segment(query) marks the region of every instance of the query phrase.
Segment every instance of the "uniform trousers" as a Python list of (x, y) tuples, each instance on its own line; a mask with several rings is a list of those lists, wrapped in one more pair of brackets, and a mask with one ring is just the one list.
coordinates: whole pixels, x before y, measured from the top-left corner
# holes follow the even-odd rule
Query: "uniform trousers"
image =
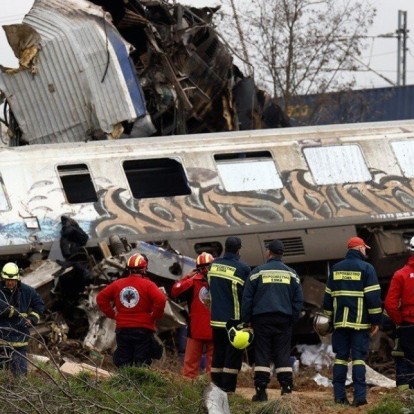
[(346, 390), (345, 385), (348, 368), (348, 361), (351, 356), (352, 359), (352, 378), (354, 390), (354, 401), (362, 401), (366, 400), (366, 369), (365, 362), (368, 356), (370, 338), (370, 334), (368, 329), (357, 330), (349, 328), (336, 328), (332, 335), (332, 344), (333, 352), (336, 354), (333, 369), (333, 380), (334, 396), (335, 400), (342, 400), (346, 399)]
[(211, 378), (213, 383), (224, 391), (227, 392), (235, 392), (237, 384), (237, 376), (241, 368), (243, 356), (243, 350), (237, 349), (231, 345), (227, 332), (225, 328), (217, 328), (213, 327), (213, 352), (211, 372)]
[(213, 341), (209, 341), (193, 339), (188, 337), (187, 339), (185, 353), (184, 357), (183, 376), (193, 379), (197, 378), (200, 373), (200, 362), (204, 353), (206, 354), (206, 372), (210, 374), (211, 368), (212, 357), (213, 351)]
[(254, 380), (256, 388), (266, 388), (270, 380), (270, 362), (274, 363), (276, 375), (281, 388), (293, 387), (293, 383), (292, 368), (289, 361), (291, 346), (293, 324), (290, 316), (277, 313), (267, 313), (253, 316), (251, 322), (254, 333), (254, 353), (255, 357)]
[(135, 366), (150, 365), (152, 361), (151, 355), (152, 353), (153, 333), (151, 330), (142, 328), (122, 328), (116, 330), (116, 341), (117, 347), (113, 355), (113, 362), (118, 368), (122, 366)]

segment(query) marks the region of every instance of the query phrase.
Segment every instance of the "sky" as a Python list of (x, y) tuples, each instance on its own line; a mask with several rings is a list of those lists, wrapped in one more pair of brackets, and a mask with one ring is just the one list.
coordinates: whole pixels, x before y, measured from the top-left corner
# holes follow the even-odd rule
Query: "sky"
[[(407, 11), (407, 27), (409, 31), (407, 45), (407, 61), (406, 84), (414, 84), (414, 0), (377, 0), (375, 4), (378, 11), (374, 23), (369, 32), (373, 38), (368, 40), (368, 47), (363, 53), (362, 61), (377, 73), (371, 72), (358, 73), (356, 77), (357, 83), (355, 89), (391, 86), (397, 82), (397, 38), (380, 38), (376, 36), (390, 33), (394, 34), (398, 26), (398, 10)], [(0, 25), (20, 23), (33, 4), (33, 0), (1, 0), (0, 15)], [(17, 60), (14, 56), (8, 44), (2, 28), (0, 28), (0, 65), (8, 67), (17, 67)], [(218, 5), (221, 1), (215, 0), (183, 0), (182, 3), (197, 7)]]

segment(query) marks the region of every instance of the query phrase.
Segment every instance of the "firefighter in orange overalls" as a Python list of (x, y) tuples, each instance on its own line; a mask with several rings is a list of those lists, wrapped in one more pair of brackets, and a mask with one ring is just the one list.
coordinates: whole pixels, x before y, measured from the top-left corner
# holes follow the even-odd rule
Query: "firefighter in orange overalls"
[(181, 301), (186, 301), (189, 309), (189, 318), (187, 334), (187, 339), (184, 360), (183, 375), (189, 378), (193, 379), (197, 378), (200, 372), (200, 364), (203, 354), (206, 353), (206, 372), (210, 373), (213, 349), (212, 332), (210, 324), (210, 311), (207, 306), (209, 298), (209, 290), (207, 278), (207, 273), (214, 258), (211, 254), (203, 252), (196, 258), (196, 268), (189, 274), (185, 276), (174, 284), (171, 291), (171, 297), (177, 298)]

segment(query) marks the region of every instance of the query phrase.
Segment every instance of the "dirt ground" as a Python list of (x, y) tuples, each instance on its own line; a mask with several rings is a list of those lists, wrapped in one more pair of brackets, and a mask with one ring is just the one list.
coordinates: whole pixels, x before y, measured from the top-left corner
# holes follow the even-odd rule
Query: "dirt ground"
[[(294, 392), (290, 395), (285, 395), (281, 397), (280, 390), (277, 382), (273, 377), (267, 391), (268, 393), (269, 401), (276, 400), (283, 398), (284, 402), (293, 409), (294, 413), (303, 414), (332, 414), (330, 413), (351, 414), (366, 413), (372, 408), (377, 405), (383, 396), (390, 393), (397, 393), (397, 389), (389, 389), (378, 387), (369, 387), (367, 393), (367, 398), (368, 404), (357, 408), (338, 405), (333, 402), (333, 392), (331, 387), (327, 388), (319, 385), (312, 379), (317, 372), (311, 368), (303, 368), (296, 374)], [(236, 393), (241, 395), (250, 400), (254, 393), (252, 373), (246, 372), (241, 374)], [(352, 402), (352, 387), (348, 387), (347, 392), (349, 401)], [(321, 374), (330, 378), (331, 376), (329, 371), (325, 372), (321, 372)]]
[[(347, 407), (335, 404), (333, 401), (332, 388), (309, 391), (297, 389), (290, 395), (286, 395), (281, 397), (279, 389), (269, 389), (268, 392), (269, 401), (283, 398), (288, 405), (292, 407), (295, 413), (302, 414), (324, 414), (337, 413), (346, 414), (367, 413), (369, 409), (376, 405), (384, 394), (391, 391), (383, 388), (371, 388), (368, 392), (367, 400), (369, 404), (357, 408), (353, 407)], [(239, 387), (236, 392), (241, 395), (250, 400), (255, 392), (253, 388)], [(352, 396), (350, 391), (348, 397), (352, 402)]]

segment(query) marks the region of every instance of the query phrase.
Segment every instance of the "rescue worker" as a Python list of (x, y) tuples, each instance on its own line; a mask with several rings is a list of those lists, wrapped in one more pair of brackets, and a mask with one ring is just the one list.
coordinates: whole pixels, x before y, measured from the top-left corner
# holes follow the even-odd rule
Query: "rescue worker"
[(117, 347), (113, 355), (113, 361), (116, 367), (150, 365), (152, 361), (154, 342), (155, 322), (163, 316), (166, 302), (166, 296), (146, 275), (148, 262), (143, 255), (136, 253), (128, 259), (126, 267), (126, 277), (116, 280), (104, 288), (97, 296), (97, 304), (103, 313), (108, 317), (116, 320), (116, 341)]
[(381, 329), (390, 337), (394, 340), (394, 346), (391, 352), (391, 355), (394, 361), (395, 367), (395, 371), (396, 385), (399, 390), (403, 391), (414, 388), (414, 364), (406, 358), (400, 344), (399, 331), (396, 326), (390, 318), (385, 310), (384, 310), (381, 323)]
[(334, 265), (330, 272), (325, 290), (323, 306), (325, 314), (331, 318), (334, 330), (332, 336), (332, 346), (335, 357), (333, 372), (334, 399), (337, 404), (349, 405), (345, 385), (348, 368), (348, 358), (352, 357), (352, 376), (354, 391), (353, 407), (367, 404), (366, 395), (366, 371), (365, 362), (368, 356), (370, 340), (370, 336), (378, 332), (382, 314), (381, 291), (376, 272), (373, 266), (365, 261), (366, 257), (366, 249), (370, 248), (361, 237), (351, 237), (347, 244), (348, 250), (345, 259)]
[(242, 295), (245, 282), (250, 272), (250, 267), (244, 263), (240, 261), (240, 250), (242, 246), (240, 238), (231, 236), (226, 239), (223, 257), (215, 259), (208, 273), (208, 279), (210, 288), (211, 306), (211, 324), (213, 332), (213, 353), (211, 373), (212, 382), (221, 389), (226, 392), (234, 392), (237, 385), (237, 375), (241, 368), (243, 355), (244, 350), (236, 349), (231, 343), (226, 328), (226, 323), (231, 319), (240, 320), (240, 311)]
[(200, 369), (200, 363), (205, 352), (206, 356), (206, 372), (210, 374), (213, 350), (212, 331), (210, 324), (211, 317), (210, 310), (206, 305), (209, 299), (209, 288), (207, 278), (207, 274), (214, 259), (211, 254), (204, 252), (196, 258), (196, 268), (190, 273), (174, 284), (171, 291), (171, 296), (187, 302), (189, 313), (186, 345), (184, 357), (183, 375), (194, 380), (198, 377)]
[(414, 250), (414, 237), (412, 237), (409, 244), (409, 248), (410, 256), (405, 266), (397, 270), (392, 277), (388, 291), (385, 300), (384, 306), (387, 313), (391, 319), (398, 327), (398, 334), (402, 351), (407, 359), (414, 364), (414, 349), (413, 345), (414, 335)]
[(29, 340), (29, 328), (36, 325), (44, 311), (44, 303), (41, 297), (34, 288), (21, 282), (21, 277), (19, 268), (15, 263), (9, 262), (4, 265), (1, 272), (0, 295), (0, 366), (4, 367), (7, 366), (14, 376), (27, 375), (28, 370), (27, 355), (27, 348)]
[(60, 246), (63, 257), (68, 260), (72, 258), (78, 253), (81, 247), (85, 246), (89, 238), (89, 237), (85, 232), (74, 219), (63, 215), (61, 217), (61, 231)]
[(303, 293), (297, 273), (281, 261), (284, 251), (284, 243), (279, 240), (273, 240), (267, 246), (267, 260), (265, 264), (256, 267), (250, 274), (246, 282), (242, 300), (241, 317), (243, 322), (250, 323), (253, 329), (255, 338), (254, 345), (255, 364), (254, 373), (254, 381), (256, 393), (251, 400), (256, 401), (267, 401), (266, 388), (270, 381), (270, 361), (274, 363), (276, 375), (281, 388), (281, 395), (293, 392), (293, 378), (292, 367), (289, 361), (290, 357), (293, 326), (299, 319), (303, 304)]

